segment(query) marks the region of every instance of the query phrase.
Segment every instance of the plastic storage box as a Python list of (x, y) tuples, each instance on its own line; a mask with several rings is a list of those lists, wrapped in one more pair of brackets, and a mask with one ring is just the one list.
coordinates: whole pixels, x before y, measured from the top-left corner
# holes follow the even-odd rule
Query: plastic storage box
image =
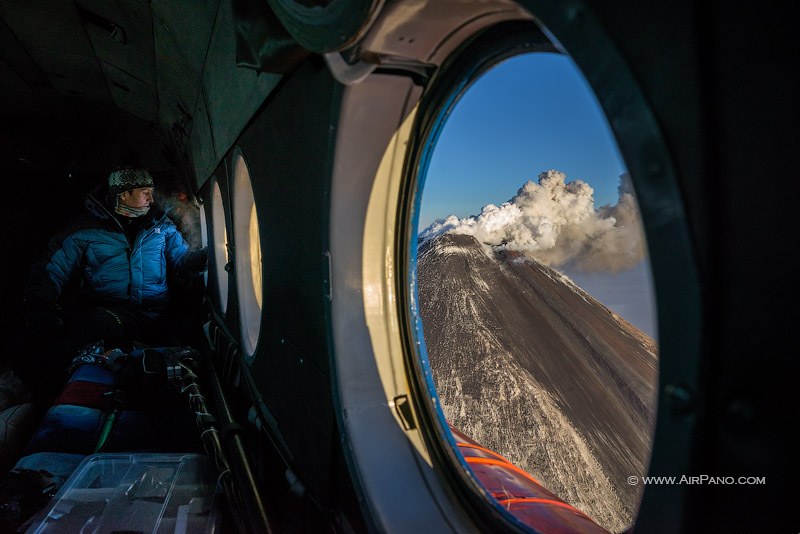
[(216, 488), (217, 477), (205, 455), (198, 454), (136, 453), (102, 453), (88, 456), (80, 463), (58, 492), (27, 529), (25, 534), (42, 533), (177, 533), (219, 533), (221, 495)]

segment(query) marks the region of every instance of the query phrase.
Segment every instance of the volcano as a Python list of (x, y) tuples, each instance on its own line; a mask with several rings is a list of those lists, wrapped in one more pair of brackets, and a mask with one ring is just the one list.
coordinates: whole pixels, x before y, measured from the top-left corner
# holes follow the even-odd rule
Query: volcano
[(485, 248), (473, 236), (447, 233), (421, 243), (418, 253), (418, 295), (429, 362), (442, 409), (449, 422), (483, 445), (493, 449), (535, 477), (565, 501), (582, 510), (606, 529), (618, 532), (628, 527), (637, 513), (642, 487), (628, 484), (628, 477), (646, 475), (655, 414), (657, 378), (657, 347), (653, 340), (603, 305), (558, 272), (518, 252)]

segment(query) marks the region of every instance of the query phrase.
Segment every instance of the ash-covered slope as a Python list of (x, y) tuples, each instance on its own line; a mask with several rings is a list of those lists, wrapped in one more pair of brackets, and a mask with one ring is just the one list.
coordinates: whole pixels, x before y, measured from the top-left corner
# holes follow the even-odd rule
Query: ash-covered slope
[(566, 501), (587, 513), (605, 528), (619, 532), (628, 526), (636, 513), (641, 487), (627, 484), (628, 477), (646, 473), (654, 411), (657, 370), (656, 348), (653, 341), (553, 270), (533, 260), (507, 250), (489, 255), (471, 235), (444, 234), (421, 245), (418, 258), (419, 300), (430, 364), (445, 415), (451, 423), (485, 446), (493, 449), (533, 475)]

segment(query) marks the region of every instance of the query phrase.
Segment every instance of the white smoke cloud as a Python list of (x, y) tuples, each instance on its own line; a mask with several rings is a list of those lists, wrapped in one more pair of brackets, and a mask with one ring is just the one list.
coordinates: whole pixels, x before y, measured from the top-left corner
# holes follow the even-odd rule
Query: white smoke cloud
[(165, 211), (175, 224), (191, 248), (196, 249), (202, 247), (202, 242), (200, 218), (200, 207), (190, 200), (189, 195), (183, 192), (178, 192), (167, 195), (159, 195), (157, 199), (158, 206)]
[(480, 215), (460, 219), (453, 215), (437, 220), (420, 233), (418, 242), (422, 243), (444, 233), (471, 234), (481, 243), (494, 250), (514, 250), (525, 254), (549, 266), (583, 272), (604, 272), (615, 273), (632, 268), (646, 256), (645, 241), (630, 177), (627, 173), (620, 176), (619, 197), (617, 205), (595, 208), (592, 187), (580, 180), (566, 182), (566, 174), (555, 169), (539, 173), (538, 183), (527, 181), (513, 198), (499, 206), (488, 204), (482, 208)]

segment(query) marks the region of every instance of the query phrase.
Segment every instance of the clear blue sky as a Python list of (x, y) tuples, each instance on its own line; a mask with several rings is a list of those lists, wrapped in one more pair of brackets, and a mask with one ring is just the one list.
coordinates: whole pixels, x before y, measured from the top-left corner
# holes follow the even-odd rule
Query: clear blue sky
[(479, 214), (484, 204), (493, 203), (498, 205), (510, 199), (527, 179), (535, 181), (539, 173), (553, 168), (566, 173), (568, 181), (581, 178), (595, 189), (595, 205), (616, 204), (618, 179), (627, 170), (595, 96), (569, 57), (550, 53), (518, 55), (496, 66), (471, 86), (447, 120), (432, 157), (423, 191), (419, 230), (423, 229), (436, 219), (452, 214), (462, 217)]
[[(540, 172), (555, 169), (565, 173), (568, 181), (581, 179), (594, 189), (595, 207), (617, 203), (619, 176), (627, 171), (606, 119), (593, 92), (569, 56), (547, 53), (536, 53), (517, 56), (497, 65), (469, 88), (447, 119), (434, 151), (426, 177), (421, 202), (418, 232), (435, 220), (453, 214), (459, 217), (478, 215), (483, 206), (490, 203), (499, 205), (512, 198), (527, 180), (536, 181)], [(632, 270), (615, 275), (566, 273), (584, 289), (648, 334), (657, 339), (652, 283), (648, 264), (644, 261)]]

